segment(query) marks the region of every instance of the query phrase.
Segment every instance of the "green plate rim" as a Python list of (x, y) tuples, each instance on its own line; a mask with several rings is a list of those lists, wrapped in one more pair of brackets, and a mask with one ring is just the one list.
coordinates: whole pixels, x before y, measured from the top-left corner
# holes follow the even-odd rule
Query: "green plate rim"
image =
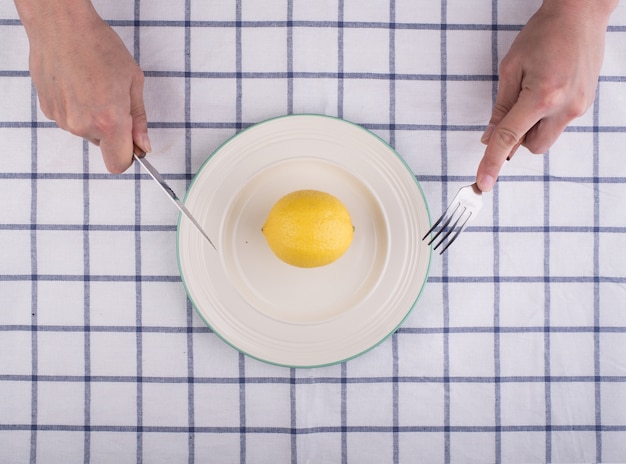
[[(318, 368), (330, 366), (350, 361), (374, 349), (383, 343), (401, 327), (414, 309), (422, 294), (429, 278), (432, 259), (432, 247), (429, 247), (428, 262), (425, 276), (417, 296), (398, 325), (376, 343), (360, 352), (349, 357), (330, 362), (312, 365), (293, 365), (274, 362), (252, 354), (241, 349), (227, 339), (206, 320), (194, 301), (186, 284), (181, 265), (180, 252), (180, 224), (183, 213), (179, 213), (176, 232), (176, 252), (179, 275), (187, 296), (197, 314), (208, 328), (223, 341), (237, 351), (253, 359), (269, 364), (282, 367), (303, 369), (308, 368)], [(208, 162), (227, 144), (237, 137), (251, 129), (281, 119), (299, 117), (317, 117), (330, 119), (349, 124), (362, 130), (375, 137), (385, 145), (391, 152), (395, 154), (412, 176), (417, 186), (426, 207), (429, 226), (431, 225), (431, 215), (424, 191), (412, 170), (402, 156), (384, 140), (376, 134), (361, 125), (339, 117), (314, 113), (296, 113), (271, 118), (255, 123), (231, 136), (217, 147), (202, 164), (194, 176), (185, 193), (183, 203), (186, 203), (188, 195), (200, 174)]]

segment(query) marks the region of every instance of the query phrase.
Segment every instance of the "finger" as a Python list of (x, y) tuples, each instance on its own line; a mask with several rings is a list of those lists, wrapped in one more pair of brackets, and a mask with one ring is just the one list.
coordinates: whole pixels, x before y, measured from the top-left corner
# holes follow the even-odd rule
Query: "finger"
[(495, 183), (502, 165), (507, 158), (513, 153), (522, 142), (525, 135), (541, 118), (538, 107), (533, 98), (529, 97), (527, 93), (522, 92), (518, 101), (494, 129), (477, 171), (477, 181), (479, 188), (483, 191), (490, 191)]
[(133, 156), (132, 119), (129, 114), (122, 122), (115, 131), (100, 139), (100, 147), (106, 168), (110, 173), (119, 174), (125, 171), (132, 163)]
[(569, 121), (562, 118), (554, 117), (547, 117), (538, 122), (535, 126), (530, 129), (526, 135), (523, 145), (531, 152), (537, 154), (542, 154), (548, 151), (568, 125)]
[(519, 97), (521, 89), (521, 83), (522, 77), (521, 68), (513, 67), (507, 64), (503, 61), (501, 68), (501, 72), (498, 89), (488, 126), (481, 138), (481, 142), (485, 144), (489, 143), (490, 138), (495, 128), (515, 105)]
[(524, 137), (523, 137), (511, 150), (507, 156), (506, 159), (506, 161), (510, 161), (515, 154), (519, 148), (519, 147), (523, 145)]
[(509, 153), (506, 159), (509, 162), (517, 151), (519, 147), (524, 145), (525, 137), (526, 139), (527, 134), (525, 134), (522, 138), (513, 148)]
[(132, 137), (136, 144), (146, 153), (151, 152), (151, 144), (148, 136), (147, 123), (147, 118), (143, 96), (143, 74), (141, 77), (136, 79), (131, 86), (130, 92), (131, 104), (130, 112), (132, 120)]

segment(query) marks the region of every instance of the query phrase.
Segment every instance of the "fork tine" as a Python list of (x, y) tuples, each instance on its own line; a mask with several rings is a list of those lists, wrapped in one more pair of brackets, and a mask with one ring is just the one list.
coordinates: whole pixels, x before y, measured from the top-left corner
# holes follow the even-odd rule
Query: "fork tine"
[[(458, 216), (452, 216), (442, 228), (438, 233), (437, 236), (443, 232), (443, 235), (434, 247), (433, 249), (436, 250), (440, 246), (441, 246), (443, 242), (447, 240), (454, 231), (461, 220), (464, 216), (468, 208), (464, 208)], [(450, 225), (449, 225), (452, 219), (457, 219)], [(458, 206), (455, 210), (455, 213), (459, 208)]]
[(433, 248), (435, 250), (443, 246), (439, 254), (443, 254), (465, 229), (470, 221), (482, 207), (482, 193), (475, 183), (461, 188), (457, 193), (443, 214), (435, 223), (422, 239), (425, 240), (432, 235), (427, 245), (431, 245), (436, 242)]
[[(434, 224), (423, 237), (422, 240), (425, 240), (437, 227), (444, 219), (445, 218), (450, 207), (449, 206), (445, 213), (443, 214), (442, 214)], [(431, 240), (428, 244), (432, 243), (432, 240)]]
[[(446, 212), (444, 219), (443, 217), (444, 222), (434, 236), (429, 240), (428, 245), (432, 244), (443, 232), (448, 230), (450, 224), (455, 218), (460, 207), (460, 203), (457, 203), (453, 210), (450, 213)], [(443, 239), (449, 233), (445, 233)]]
[(444, 212), (432, 226), (424, 236), (422, 240), (426, 239), (432, 232), (436, 230), (437, 226), (443, 221), (447, 220), (450, 215), (454, 212), (453, 209), (455, 210), (459, 207), (459, 203), (454, 201), (449, 204), (447, 208)]
[(429, 235), (435, 231), (442, 221), (443, 223), (437, 233), (429, 240), (428, 245), (432, 244), (435, 239), (444, 231), (451, 221), (456, 213), (460, 206), (460, 202), (455, 204), (451, 204), (442, 215), (425, 235), (422, 240), (426, 239)]
[[(470, 210), (466, 217), (466, 218), (460, 226), (456, 231), (452, 238), (448, 240), (444, 247), (441, 250), (439, 254), (443, 254), (446, 250), (466, 228), (469, 221), (472, 215)], [(452, 228), (446, 237), (449, 237), (453, 230)], [(461, 216), (455, 224), (455, 228)], [(437, 246), (439, 246), (440, 242)]]

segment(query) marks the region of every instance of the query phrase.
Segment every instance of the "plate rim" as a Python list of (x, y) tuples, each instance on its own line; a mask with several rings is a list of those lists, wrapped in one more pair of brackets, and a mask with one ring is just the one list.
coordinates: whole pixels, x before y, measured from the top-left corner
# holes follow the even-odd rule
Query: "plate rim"
[[(429, 278), (432, 262), (432, 247), (428, 246), (428, 260), (424, 277), (419, 290), (414, 300), (408, 308), (399, 323), (379, 340), (361, 351), (350, 356), (336, 360), (317, 364), (292, 364), (273, 361), (251, 353), (241, 348), (226, 338), (207, 320), (198, 307), (192, 296), (184, 275), (181, 262), (180, 239), (180, 227), (183, 213), (179, 213), (176, 230), (176, 252), (179, 275), (187, 297), (195, 312), (207, 327), (224, 342), (238, 352), (253, 359), (275, 366), (300, 369), (309, 368), (318, 368), (336, 365), (359, 357), (379, 346), (395, 333), (404, 323), (413, 311), (423, 293)], [(198, 168), (184, 194), (183, 203), (186, 203), (188, 197), (200, 174), (208, 163), (221, 151), (223, 147), (239, 136), (253, 128), (282, 119), (291, 118), (307, 117), (324, 118), (348, 124), (378, 139), (392, 153), (397, 157), (411, 175), (421, 195), (424, 204), (429, 227), (433, 224), (425, 194), (420, 183), (406, 161), (389, 143), (373, 132), (362, 125), (340, 117), (315, 113), (292, 113), (269, 118), (249, 125), (226, 139), (215, 148)]]

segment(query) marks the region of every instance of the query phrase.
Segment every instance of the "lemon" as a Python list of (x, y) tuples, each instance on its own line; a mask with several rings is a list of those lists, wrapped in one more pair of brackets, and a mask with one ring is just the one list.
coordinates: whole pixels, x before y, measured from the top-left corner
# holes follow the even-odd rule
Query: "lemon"
[(316, 190), (299, 190), (290, 193), (278, 200), (271, 209), (264, 225), (262, 231), (269, 246), (276, 256), (285, 262), (294, 266), (305, 268), (318, 267), (332, 263), (342, 256), (348, 249), (353, 239), (354, 229), (349, 212), (340, 200), (331, 194)]

